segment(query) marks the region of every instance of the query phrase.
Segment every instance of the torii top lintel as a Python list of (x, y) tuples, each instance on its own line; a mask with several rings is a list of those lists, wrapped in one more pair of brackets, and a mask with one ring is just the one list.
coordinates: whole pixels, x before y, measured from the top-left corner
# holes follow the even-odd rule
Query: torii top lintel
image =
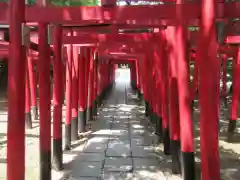
[[(106, 22), (114, 24), (138, 24), (140, 21), (140, 24), (159, 24), (159, 21), (164, 19), (177, 21), (176, 13), (178, 8), (183, 8), (184, 16), (185, 20), (195, 20), (200, 18), (201, 10), (201, 6), (199, 2), (192, 2), (181, 5), (172, 4), (150, 5), (123, 6), (113, 6), (109, 7), (93, 6), (67, 7), (57, 7), (51, 6), (47, 7), (27, 6), (26, 9), (25, 18), (26, 22), (45, 22), (49, 23), (70, 24), (93, 24), (106, 23)], [(236, 18), (240, 17), (240, 2), (225, 3), (221, 2), (216, 2), (216, 11), (215, 9), (217, 19), (232, 18)], [(0, 23), (8, 23), (8, 5), (5, 3), (0, 3)]]

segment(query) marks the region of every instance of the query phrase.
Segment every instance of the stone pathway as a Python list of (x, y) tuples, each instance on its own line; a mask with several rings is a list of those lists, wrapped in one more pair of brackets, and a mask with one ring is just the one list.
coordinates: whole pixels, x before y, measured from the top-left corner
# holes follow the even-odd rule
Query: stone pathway
[(143, 116), (144, 108), (136, 104), (135, 100), (136, 96), (128, 87), (125, 83), (117, 83), (109, 98), (104, 106), (100, 110), (97, 121), (92, 123), (92, 130), (86, 139), (88, 139), (80, 149), (76, 150), (74, 149), (70, 152), (65, 152), (75, 155), (70, 162), (65, 164), (65, 177), (62, 177), (62, 180), (66, 179), (87, 180), (139, 180), (143, 179), (148, 180), (160, 180), (179, 179), (181, 178), (171, 176), (169, 157), (167, 157), (160, 152), (155, 152), (158, 139), (154, 133), (154, 129), (149, 125), (149, 121)]
[[(52, 180), (143, 180), (178, 180), (182, 178), (171, 175), (171, 156), (165, 156), (162, 152), (162, 145), (157, 144), (158, 140), (154, 133), (154, 129), (150, 124), (148, 118), (144, 117), (144, 107), (138, 104), (139, 103), (136, 99), (136, 95), (129, 87), (126, 78), (130, 75), (120, 76), (119, 79), (125, 79), (123, 83), (117, 82), (109, 98), (104, 101), (104, 106), (99, 109), (98, 119), (91, 122), (92, 128), (80, 140), (73, 143), (73, 150), (64, 152), (63, 158), (65, 170), (61, 172), (52, 171)], [(240, 154), (239, 131), (236, 135), (237, 143), (228, 143), (223, 140), (224, 135), (222, 130), (226, 129), (226, 121), (223, 122), (224, 117), (221, 117), (220, 124), (221, 124), (219, 145), (220, 143), (220, 159), (222, 180), (240, 180)], [(26, 130), (26, 176), (25, 180), (39, 180), (39, 121), (34, 119), (33, 124), (34, 128), (30, 130)], [(0, 93), (0, 180), (6, 180), (6, 149), (7, 117), (7, 106), (6, 95)], [(198, 168), (200, 163), (199, 134), (199, 128), (195, 127), (196, 163)], [(198, 109), (194, 110), (194, 121), (198, 127)], [(63, 124), (65, 119), (65, 105), (63, 111)], [(240, 120), (237, 125), (240, 130)], [(63, 135), (64, 133), (64, 125), (63, 127)]]

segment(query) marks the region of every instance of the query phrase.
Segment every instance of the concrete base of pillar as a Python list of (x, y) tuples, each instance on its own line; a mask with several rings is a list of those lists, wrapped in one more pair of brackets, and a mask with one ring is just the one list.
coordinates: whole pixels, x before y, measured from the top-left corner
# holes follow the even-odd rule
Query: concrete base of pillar
[(44, 180), (42, 179), (46, 180), (44, 179), (48, 180), (51, 179), (51, 166), (52, 168), (51, 159), (51, 150), (45, 150), (41, 149), (40, 152), (40, 178), (38, 179)]
[(75, 141), (78, 140), (78, 117), (74, 117), (73, 119), (72, 117), (71, 124), (71, 141)]
[(232, 142), (233, 141), (234, 133), (236, 129), (236, 124), (237, 120), (234, 120), (230, 119), (228, 125), (228, 126), (227, 141), (230, 142)]
[(175, 174), (181, 174), (181, 160), (180, 162), (181, 154), (181, 149), (180, 140), (171, 140), (170, 143), (171, 150), (172, 162), (172, 172)]
[(158, 135), (159, 139), (159, 143), (161, 143), (163, 139), (162, 134), (162, 117), (157, 116), (156, 123), (155, 134)]
[(32, 121), (31, 112), (27, 112), (26, 114), (25, 112), (25, 125), (27, 129), (32, 129)]
[(164, 152), (165, 155), (170, 155), (171, 154), (170, 145), (170, 134), (168, 126), (167, 128), (163, 128), (163, 138)]
[(85, 132), (86, 122), (86, 110), (82, 111), (79, 111), (78, 114), (78, 132), (80, 133)]
[(149, 104), (145, 99), (145, 116), (148, 117), (149, 117)]
[(194, 153), (192, 152), (181, 152), (181, 153), (182, 171), (183, 180), (194, 180), (196, 179), (195, 174), (195, 166)]
[(64, 150), (67, 151), (71, 149), (71, 124), (65, 124), (65, 138), (64, 136), (65, 140)]
[(59, 171), (63, 170), (63, 167), (62, 152), (63, 154), (62, 149), (62, 138), (56, 138), (58, 139), (53, 139), (53, 155), (52, 166), (54, 170)]

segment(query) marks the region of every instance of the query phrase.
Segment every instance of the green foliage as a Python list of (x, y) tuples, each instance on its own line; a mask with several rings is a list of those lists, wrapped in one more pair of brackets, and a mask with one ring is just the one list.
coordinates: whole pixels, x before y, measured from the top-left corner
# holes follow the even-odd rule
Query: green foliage
[(193, 26), (189, 26), (188, 29), (190, 31), (198, 31), (199, 29), (199, 27)]
[(99, 0), (51, 0), (52, 4), (56, 5), (57, 6), (97, 6), (99, 2)]

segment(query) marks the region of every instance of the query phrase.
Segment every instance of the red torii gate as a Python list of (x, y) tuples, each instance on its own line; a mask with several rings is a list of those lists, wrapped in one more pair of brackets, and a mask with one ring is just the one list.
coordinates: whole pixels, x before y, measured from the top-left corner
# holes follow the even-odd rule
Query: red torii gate
[[(170, 4), (151, 6), (119, 7), (58, 7), (25, 7), (24, 2), (12, 0), (9, 7), (10, 34), (12, 42), (10, 50), (9, 73), (9, 93), (11, 93), (11, 97), (9, 97), (9, 113), (8, 156), (8, 180), (24, 179), (24, 146), (24, 126), (18, 120), (23, 118), (24, 112), (23, 108), (24, 102), (24, 79), (25, 70), (24, 61), (19, 61), (24, 55), (24, 50), (21, 40), (21, 28), (23, 22), (39, 22), (39, 56), (42, 63), (39, 63), (40, 81), (41, 90), (40, 95), (40, 119), (47, 119), (47, 121), (40, 121), (40, 126), (45, 128), (45, 132), (41, 131), (41, 145), (43, 151), (41, 155), (43, 162), (49, 162), (50, 138), (49, 122), (50, 118), (47, 109), (50, 105), (48, 74), (43, 70), (49, 67), (49, 58), (46, 27), (47, 29), (47, 23), (73, 24), (78, 23), (82, 25), (107, 23), (124, 23), (144, 25), (176, 25), (177, 32), (173, 29), (174, 33), (172, 38), (176, 40), (176, 46), (173, 42), (167, 49), (160, 43), (157, 45), (161, 52), (156, 51), (155, 58), (162, 59), (166, 57), (166, 52), (176, 53), (178, 57), (177, 61), (173, 64), (171, 59), (170, 69), (174, 69), (174, 64), (178, 64), (177, 70), (171, 70), (171, 77), (176, 80), (173, 87), (178, 87), (180, 119), (180, 128), (184, 129), (176, 140), (178, 144), (181, 138), (181, 149), (183, 153), (183, 179), (194, 179), (194, 168), (193, 141), (191, 116), (189, 104), (189, 99), (188, 76), (186, 56), (186, 35), (185, 31), (187, 19), (196, 19), (201, 16), (201, 20), (193, 23), (200, 23), (200, 40), (197, 48), (201, 52), (197, 56), (197, 62), (199, 63), (200, 75), (204, 81), (200, 80), (200, 93), (203, 86), (205, 94), (199, 93), (202, 100), (201, 109), (201, 134), (202, 170), (204, 180), (213, 179), (219, 179), (219, 167), (217, 153), (218, 149), (218, 129), (217, 104), (217, 96), (213, 95), (217, 85), (216, 38), (213, 24), (216, 19), (239, 17), (238, 2), (226, 4), (219, 2), (214, 4), (214, 2), (206, 4), (204, 0), (201, 1), (201, 7), (199, 3), (183, 4), (183, 1), (177, 1), (177, 5)], [(55, 71), (55, 78), (60, 74), (60, 43), (61, 38), (59, 34), (55, 41), (55, 53), (59, 55), (54, 59)], [(152, 65), (148, 70), (152, 70), (161, 74), (164, 79), (162, 83), (167, 84), (166, 74), (169, 72), (164, 71), (167, 61), (156, 61), (160, 69), (154, 69)], [(146, 57), (145, 56), (140, 69), (146, 77), (142, 76), (140, 78), (145, 83), (155, 75), (141, 68), (146, 65)], [(9, 8), (5, 5), (0, 5), (0, 21), (8, 23), (7, 12)], [(147, 102), (153, 105), (153, 100), (146, 84), (142, 84), (144, 95)], [(41, 166), (43, 179), (50, 179), (50, 165)], [(58, 109), (58, 114), (60, 110), (61, 99), (59, 93), (55, 93), (55, 98), (54, 107)], [(163, 44), (169, 43), (164, 32), (159, 38)], [(164, 113), (160, 114), (158, 109), (153, 109), (162, 116), (166, 116), (166, 107), (163, 108)], [(19, 151), (14, 153), (15, 147), (15, 143), (20, 143)], [(162, 98), (166, 96), (166, 89), (161, 88), (161, 92)], [(166, 122), (167, 117), (162, 117), (164, 122), (164, 128), (168, 130)], [(54, 122), (59, 124), (59, 116), (54, 118)], [(60, 88), (60, 81), (57, 77), (55, 80)], [(207, 137), (210, 128), (213, 136)], [(206, 48), (210, 54), (212, 56), (207, 56)], [(209, 116), (212, 121), (212, 124), (208, 122)], [(162, 100), (163, 104), (166, 103), (166, 98)], [(11, 169), (15, 169), (15, 173), (11, 173)], [(204, 12), (204, 10), (211, 9), (212, 11)], [(205, 68), (206, 62), (210, 68)], [(150, 82), (151, 87), (156, 85)], [(166, 21), (159, 19), (169, 19)], [(21, 103), (16, 105), (16, 101)]]

